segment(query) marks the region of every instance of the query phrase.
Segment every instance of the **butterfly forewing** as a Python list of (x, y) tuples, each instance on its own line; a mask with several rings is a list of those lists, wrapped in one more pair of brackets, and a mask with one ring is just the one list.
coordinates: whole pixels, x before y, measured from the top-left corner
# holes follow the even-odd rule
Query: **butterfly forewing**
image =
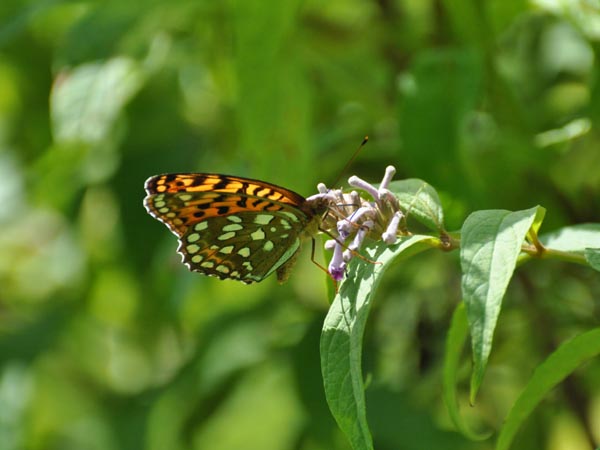
[(192, 270), (221, 278), (235, 279), (248, 283), (260, 281), (287, 262), (299, 248), (300, 236), (314, 217), (310, 212), (302, 209), (306, 201), (302, 196), (286, 189), (261, 181), (214, 174), (169, 174), (152, 177), (146, 181), (147, 196), (144, 203), (149, 213), (167, 225), (179, 239), (179, 251), (188, 267)]

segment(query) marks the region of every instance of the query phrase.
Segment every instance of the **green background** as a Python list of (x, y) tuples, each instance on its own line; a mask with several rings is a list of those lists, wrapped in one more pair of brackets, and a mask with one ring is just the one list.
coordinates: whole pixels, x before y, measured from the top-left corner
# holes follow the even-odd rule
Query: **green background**
[[(600, 74), (599, 70), (600, 8), (596, 1), (354, 0), (106, 1), (2, 0), (0, 7), (0, 450), (41, 449), (160, 449), (333, 450), (350, 448), (331, 417), (324, 400), (318, 353), (320, 330), (331, 296), (326, 277), (303, 252), (287, 284), (280, 286), (273, 277), (253, 286), (188, 273), (175, 252), (177, 239), (142, 208), (143, 183), (149, 176), (166, 172), (217, 172), (262, 179), (310, 196), (320, 181), (332, 185), (366, 133), (371, 140), (347, 172), (377, 183), (390, 163), (398, 169), (397, 179), (419, 177), (439, 189), (449, 230), (455, 230), (473, 210), (497, 208), (520, 210), (540, 204), (548, 209), (542, 233), (570, 224), (600, 221)], [(460, 300), (459, 255), (429, 252), (403, 263), (387, 274), (378, 293), (365, 337), (364, 368), (368, 376), (367, 405), (376, 449), (492, 449), (494, 440), (472, 444), (453, 430), (441, 400), (441, 368), (445, 336), (453, 309)], [(536, 366), (562, 341), (600, 322), (600, 279), (591, 270), (552, 262), (533, 262), (517, 272), (506, 297), (488, 370), (477, 405), (464, 408), (477, 427), (497, 429)], [(568, 379), (537, 411), (517, 437), (514, 449), (585, 449), (600, 441), (600, 365), (596, 360)], [(464, 398), (470, 369), (469, 354), (464, 354)]]

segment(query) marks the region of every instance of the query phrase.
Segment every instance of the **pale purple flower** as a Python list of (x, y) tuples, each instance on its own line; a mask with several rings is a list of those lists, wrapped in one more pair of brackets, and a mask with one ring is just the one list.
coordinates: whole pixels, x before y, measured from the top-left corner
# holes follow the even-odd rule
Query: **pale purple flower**
[(335, 281), (340, 281), (343, 279), (346, 267), (346, 263), (343, 258), (343, 248), (340, 242), (336, 241), (336, 245), (334, 246), (333, 255), (328, 268), (330, 274)]
[(390, 165), (386, 167), (386, 169), (384, 177), (380, 185), (379, 190), (383, 189), (387, 190), (392, 179), (396, 172), (396, 171), (395, 167)]
[[(348, 181), (351, 186), (368, 194), (373, 200), (368, 200), (360, 196), (356, 190), (346, 193), (339, 189), (330, 190), (324, 184), (320, 183), (317, 188), (319, 193), (309, 197), (309, 200), (315, 198), (326, 199), (330, 206), (322, 226), (334, 239), (328, 240), (325, 245), (326, 249), (334, 251), (328, 269), (334, 281), (342, 281), (346, 269), (346, 265), (361, 247), (367, 236), (377, 239), (381, 239), (388, 245), (394, 244), (397, 240), (400, 224), (404, 217), (397, 199), (388, 188), (396, 171), (393, 166), (387, 166), (382, 182), (378, 188), (356, 176), (352, 176)], [(352, 242), (348, 245), (344, 243), (353, 236)]]
[(347, 263), (352, 257), (354, 252), (360, 249), (365, 238), (370, 231), (374, 224), (374, 221), (368, 220), (361, 225), (356, 234), (353, 241), (344, 252), (344, 259)]
[(386, 244), (390, 245), (395, 243), (397, 239), (397, 234), (398, 228), (400, 221), (404, 216), (401, 211), (396, 211), (393, 216), (391, 221), (390, 221), (386, 230), (382, 235), (382, 239)]
[(359, 189), (365, 191), (371, 195), (376, 201), (379, 200), (379, 194), (377, 189), (373, 186), (367, 182), (356, 176), (351, 176), (348, 181), (349, 185)]

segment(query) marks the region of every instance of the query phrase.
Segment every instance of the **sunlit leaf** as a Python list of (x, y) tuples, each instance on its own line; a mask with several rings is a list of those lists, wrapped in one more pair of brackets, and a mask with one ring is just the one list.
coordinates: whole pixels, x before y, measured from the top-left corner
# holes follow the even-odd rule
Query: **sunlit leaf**
[(432, 230), (441, 231), (444, 229), (444, 216), (440, 200), (437, 191), (430, 185), (424, 181), (419, 179), (405, 179), (391, 182), (389, 188), (396, 196), (401, 206), (408, 216), (413, 217), (418, 221)]
[(325, 392), (330, 409), (338, 424), (350, 441), (354, 449), (373, 449), (373, 444), (366, 417), (363, 376), (361, 366), (363, 332), (368, 317), (374, 294), (383, 274), (390, 266), (393, 261), (401, 257), (407, 257), (430, 247), (434, 239), (428, 236), (418, 235), (402, 239), (398, 244), (390, 246), (381, 246), (367, 251), (367, 256), (378, 262), (374, 264), (355, 258), (350, 265), (346, 279), (341, 286), (339, 292), (330, 308), (324, 323), (321, 339), (321, 363)]
[(586, 259), (592, 268), (593, 268), (598, 271), (600, 271), (600, 249), (593, 249), (589, 248), (585, 250), (584, 254)]
[(472, 403), (482, 381), (491, 349), (493, 336), (501, 306), (501, 302), (516, 265), (516, 262), (526, 235), (538, 215), (539, 207), (535, 207), (528, 210), (513, 212), (502, 210), (493, 210), (479, 211), (471, 214), (463, 224), (461, 242), (462, 289), (471, 331), (474, 365), (471, 383), (471, 401)]
[(540, 241), (547, 247), (552, 249), (571, 252), (584, 253), (585, 249), (590, 248), (600, 248), (600, 224), (592, 223), (587, 223), (564, 227), (558, 230), (540, 236)]
[(541, 400), (559, 383), (583, 363), (600, 354), (600, 328), (596, 328), (574, 338), (563, 344), (540, 365), (536, 369), (523, 391), (513, 406), (506, 419), (498, 438), (496, 450), (507, 450), (514, 438), (515, 434)]
[(491, 435), (488, 433), (479, 433), (471, 429), (461, 415), (457, 398), (457, 375), (460, 357), (462, 353), (463, 348), (468, 336), (468, 325), (466, 311), (463, 303), (460, 303), (453, 314), (452, 322), (448, 333), (445, 352), (443, 384), (444, 392), (444, 400), (451, 419), (458, 430), (464, 435), (470, 439), (475, 440), (482, 440), (486, 439)]

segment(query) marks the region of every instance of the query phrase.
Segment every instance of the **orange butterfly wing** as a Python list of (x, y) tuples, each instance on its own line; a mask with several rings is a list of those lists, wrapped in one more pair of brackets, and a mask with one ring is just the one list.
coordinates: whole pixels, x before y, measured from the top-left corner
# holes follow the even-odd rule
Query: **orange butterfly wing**
[(257, 180), (217, 174), (190, 174), (165, 174), (152, 177), (147, 180), (145, 186), (147, 195), (143, 203), (150, 214), (167, 225), (179, 240), (178, 252), (182, 254), (184, 263), (192, 270), (223, 279), (235, 279), (248, 283), (259, 281), (275, 271), (283, 273), (283, 266), (292, 261), (300, 245), (300, 236), (314, 216), (310, 208), (305, 208), (306, 200), (297, 193), (275, 185)]

